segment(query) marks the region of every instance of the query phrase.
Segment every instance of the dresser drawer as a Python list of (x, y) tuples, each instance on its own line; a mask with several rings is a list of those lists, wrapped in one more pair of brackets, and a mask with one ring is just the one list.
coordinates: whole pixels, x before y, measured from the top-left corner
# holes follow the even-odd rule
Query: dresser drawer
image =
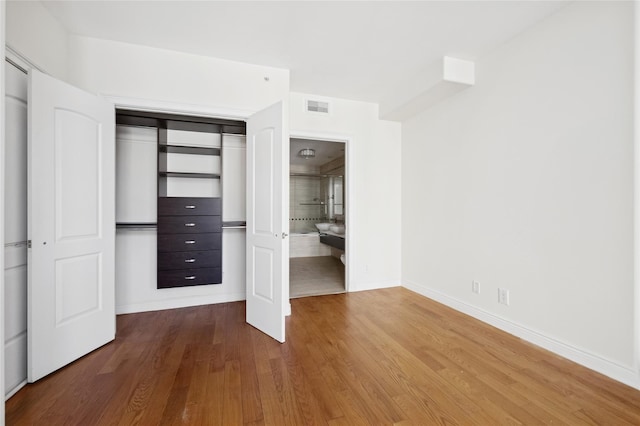
[(184, 197), (158, 197), (158, 216), (172, 216), (183, 215), (187, 216), (208, 215), (221, 215), (222, 211), (220, 198), (206, 198)]
[(222, 247), (222, 233), (203, 233), (201, 234), (158, 234), (157, 239), (157, 248), (158, 252), (200, 251), (211, 250), (220, 250)]
[(221, 250), (210, 250), (208, 251), (167, 252), (158, 253), (157, 260), (158, 270), (184, 269), (204, 268), (221, 267)]
[(157, 286), (159, 288), (164, 288), (188, 286), (212, 284), (218, 284), (222, 282), (222, 272), (220, 267), (216, 268), (208, 268), (192, 269), (178, 270), (158, 271)]
[(221, 232), (221, 216), (158, 216), (158, 234), (171, 233), (198, 233)]

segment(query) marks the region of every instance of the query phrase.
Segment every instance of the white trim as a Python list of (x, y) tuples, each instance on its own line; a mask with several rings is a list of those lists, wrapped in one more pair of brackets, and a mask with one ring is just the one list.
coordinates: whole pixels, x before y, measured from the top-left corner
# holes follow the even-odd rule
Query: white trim
[(9, 399), (25, 386), (28, 383), (26, 379), (25, 380), (17, 385), (5, 395), (5, 401), (7, 401)]
[(361, 283), (356, 285), (352, 285), (351, 291), (365, 291), (382, 289), (387, 288), (400, 287), (402, 286), (400, 282), (396, 280), (389, 281), (383, 281), (375, 282)]
[(524, 340), (534, 344), (581, 365), (637, 389), (640, 389), (640, 381), (637, 373), (634, 369), (626, 367), (563, 342), (553, 339), (538, 332), (485, 311), (479, 308), (417, 283), (404, 280), (403, 287), (436, 301)]
[(640, 78), (637, 77), (640, 70), (640, 5), (636, 0), (633, 5), (634, 12), (634, 87), (633, 100), (634, 104), (633, 131), (634, 159), (634, 214), (633, 218), (634, 224), (634, 239), (633, 250), (634, 272), (634, 299), (633, 348), (634, 354), (633, 361), (638, 377), (640, 377)]
[(5, 52), (5, 57), (18, 66), (28, 72), (33, 69), (35, 69), (46, 74), (47, 73), (36, 65), (28, 58), (22, 54), (11, 47), (7, 45)]
[(200, 295), (177, 298), (173, 298), (166, 300), (129, 304), (116, 306), (116, 315), (134, 313), (154, 311), (180, 308), (204, 305), (224, 303), (240, 301), (245, 300), (245, 293), (229, 293), (231, 294), (213, 295)]
[(345, 226), (346, 230), (345, 243), (345, 292), (353, 291), (351, 283), (352, 281), (350, 264), (353, 257), (352, 235), (349, 230), (351, 229), (351, 220), (357, 207), (356, 206), (351, 184), (354, 173), (352, 149), (353, 149), (353, 137), (341, 134), (312, 132), (301, 130), (289, 130), (289, 138), (304, 139), (332, 142), (345, 143), (345, 187), (344, 191), (347, 197), (344, 213), (345, 213)]
[[(4, 231), (5, 219), (4, 214), (5, 208), (4, 204), (5, 192), (4, 172), (5, 150), (5, 69), (3, 65), (0, 74), (0, 99), (2, 99), (0, 106), (0, 241), (4, 242)], [(4, 272), (0, 276), (0, 340), (3, 344), (0, 353), (0, 388), (4, 394), (5, 384), (5, 377), (4, 373), (5, 367), (4, 340), (5, 342), (5, 322), (4, 279)], [(6, 50), (5, 45), (6, 15), (6, 1), (0, 1), (0, 54), (5, 58)], [(3, 399), (0, 408), (0, 426), (4, 426), (5, 422), (5, 403)], [(4, 271), (4, 262), (5, 250), (3, 243), (0, 247), (0, 271)]]
[(225, 119), (241, 120), (245, 120), (256, 111), (235, 108), (214, 107), (196, 104), (182, 104), (178, 103), (137, 98), (124, 97), (105, 94), (100, 95), (114, 104), (116, 108), (126, 109), (140, 111), (169, 113), (187, 115), (198, 117), (213, 117)]

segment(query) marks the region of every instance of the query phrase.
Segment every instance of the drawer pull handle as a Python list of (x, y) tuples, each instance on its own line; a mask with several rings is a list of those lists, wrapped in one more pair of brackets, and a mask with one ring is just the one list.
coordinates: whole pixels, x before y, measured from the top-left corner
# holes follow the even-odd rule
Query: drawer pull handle
[(185, 259), (184, 262), (187, 263), (195, 263), (196, 261), (196, 259), (192, 258), (190, 259)]
[(194, 240), (185, 240), (184, 243), (187, 244), (194, 244), (197, 242)]
[(194, 227), (197, 225), (194, 223), (185, 223), (184, 226), (187, 227)]
[(190, 275), (192, 276), (187, 276), (183, 278), (186, 280), (193, 280), (197, 277), (194, 275)]
[(187, 209), (194, 209), (197, 207), (194, 205), (185, 205), (184, 208)]

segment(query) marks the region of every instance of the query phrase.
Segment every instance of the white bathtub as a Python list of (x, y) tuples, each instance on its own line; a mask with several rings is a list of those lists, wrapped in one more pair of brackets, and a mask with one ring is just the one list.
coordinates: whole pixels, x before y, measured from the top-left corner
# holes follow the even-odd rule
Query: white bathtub
[(319, 232), (314, 232), (310, 233), (294, 233), (290, 235), (289, 242), (289, 258), (300, 257), (331, 256), (331, 251), (330, 247), (324, 244), (320, 243), (320, 239)]

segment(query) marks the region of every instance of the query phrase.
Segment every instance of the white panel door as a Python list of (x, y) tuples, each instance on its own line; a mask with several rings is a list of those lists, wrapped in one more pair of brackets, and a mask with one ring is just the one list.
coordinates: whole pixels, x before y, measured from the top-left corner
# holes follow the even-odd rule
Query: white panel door
[(27, 202), (27, 91), (28, 83), (27, 74), (8, 62), (5, 62), (5, 147), (4, 178), (5, 185), (4, 202), (4, 313), (4, 350), (5, 364), (4, 368), (5, 382), (4, 392), (5, 398), (19, 389), (27, 379)]
[(280, 342), (285, 342), (285, 316), (287, 312), (289, 297), (288, 229), (288, 185), (289, 161), (287, 112), (283, 103), (278, 103), (252, 116), (247, 122), (247, 260), (246, 318), (247, 322)]
[(29, 77), (29, 121), (28, 234), (33, 246), (28, 252), (28, 381), (33, 382), (114, 339), (115, 335), (114, 269), (115, 229), (115, 110), (113, 105), (100, 98), (33, 70)]

